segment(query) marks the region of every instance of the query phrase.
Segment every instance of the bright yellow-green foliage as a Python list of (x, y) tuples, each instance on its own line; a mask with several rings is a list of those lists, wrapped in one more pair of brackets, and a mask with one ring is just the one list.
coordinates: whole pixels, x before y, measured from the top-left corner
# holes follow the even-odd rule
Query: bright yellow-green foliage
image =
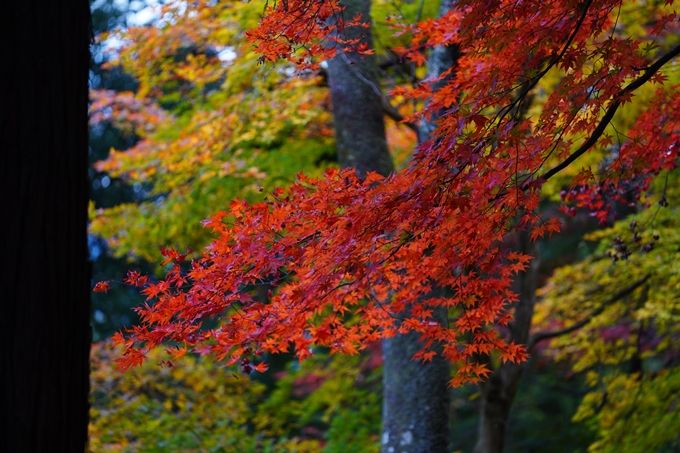
[[(415, 0), (416, 1), (402, 0), (373, 0), (371, 4), (371, 14), (373, 26), (373, 33), (376, 37), (374, 43), (376, 54), (380, 56), (389, 55), (391, 49), (399, 47), (407, 47), (410, 43), (411, 37), (407, 34), (398, 34), (395, 37), (395, 24), (413, 24), (421, 20), (425, 20), (435, 18), (439, 16), (440, 2)], [(423, 72), (428, 68), (422, 67)]]
[(211, 361), (188, 356), (176, 361), (172, 367), (160, 367), (157, 363), (170, 357), (164, 351), (152, 350), (150, 360), (141, 368), (122, 375), (114, 369), (113, 359), (121, 353), (107, 343), (93, 345), (91, 379), (92, 392), (91, 397), (90, 452), (149, 452), (181, 451), (186, 452), (235, 452), (318, 453), (365, 452), (378, 451), (377, 435), (380, 420), (379, 373), (366, 366), (366, 357), (337, 356), (332, 360), (323, 354), (305, 361), (302, 365), (293, 364), (284, 378), (276, 382), (274, 392), (268, 393), (265, 385), (237, 372), (232, 368), (224, 368)]
[(599, 440), (590, 446), (589, 451), (599, 453), (634, 453), (659, 451), (660, 447), (677, 440), (680, 427), (680, 369), (676, 368), (664, 369), (653, 375), (615, 373), (603, 377), (594, 372), (589, 374), (590, 383), (596, 390), (587, 394), (574, 418), (575, 421), (588, 421), (599, 430)]
[[(655, 215), (654, 209), (650, 210), (617, 223), (615, 227), (589, 237), (602, 239), (601, 247), (592, 257), (576, 265), (564, 267), (557, 271), (548, 285), (541, 290), (545, 298), (538, 308), (539, 315), (549, 319), (538, 320), (541, 324), (558, 323), (563, 326), (568, 326), (588, 317), (590, 313), (601, 311), (584, 327), (572, 335), (560, 337), (552, 341), (552, 346), (557, 352), (559, 358), (572, 358), (577, 371), (587, 370), (599, 365), (617, 365), (630, 359), (636, 350), (636, 335), (619, 335), (616, 331), (604, 337), (599, 334), (620, 322), (626, 325), (628, 330), (634, 331), (641, 326), (654, 330), (655, 334), (665, 338), (680, 330), (680, 263), (677, 258), (680, 245), (680, 217), (676, 209), (662, 209)], [(632, 221), (637, 221), (638, 225), (650, 227), (641, 233), (643, 239), (637, 244), (629, 244), (628, 248), (639, 248), (652, 241), (655, 234), (660, 237), (653, 249), (645, 253), (635, 250), (628, 260), (613, 262), (606, 254), (614, 238), (620, 237), (631, 240), (633, 235), (628, 226)], [(637, 289), (616, 301), (607, 303), (617, 293), (629, 285), (642, 279), (648, 275), (649, 279)], [(650, 356), (672, 346), (669, 341), (662, 341), (650, 351), (644, 351), (644, 355)]]
[(232, 370), (219, 367), (212, 362), (188, 357), (181, 360), (172, 368), (157, 366), (159, 360), (168, 358), (163, 351), (153, 351), (154, 359), (138, 371), (122, 374), (115, 370), (113, 359), (121, 353), (107, 344), (95, 344), (93, 348), (91, 378), (92, 391), (91, 396), (90, 451), (95, 452), (115, 451), (126, 452), (161, 452), (172, 451), (195, 452), (216, 451), (239, 452), (258, 451), (258, 439), (248, 427), (253, 418), (255, 405), (263, 398), (264, 386), (245, 377), (232, 374)]
[[(560, 336), (552, 340), (550, 352), (558, 359), (570, 360), (574, 371), (586, 371), (592, 390), (584, 399), (574, 420), (587, 422), (598, 431), (600, 440), (590, 447), (593, 452), (630, 452), (655, 451), (660, 445), (678, 438), (680, 430), (680, 349), (677, 344), (680, 328), (680, 212), (677, 206), (680, 199), (677, 175), (662, 174), (654, 184), (654, 193), (646, 201), (652, 204), (651, 208), (618, 222), (612, 227), (586, 236), (586, 241), (597, 241), (597, 248), (589, 258), (577, 264), (559, 269), (541, 291), (543, 301), (537, 308), (537, 323), (546, 330), (558, 330), (589, 319), (584, 326), (568, 335)], [(664, 191), (670, 207), (661, 207), (657, 204)], [(620, 259), (629, 253), (628, 259)]]
[[(169, 192), (166, 196), (159, 194), (147, 202), (136, 204), (124, 204), (94, 213), (91, 226), (91, 231), (106, 237), (117, 256), (126, 255), (139, 256), (150, 260), (158, 258), (158, 248), (164, 244), (182, 244), (196, 248), (208, 242), (209, 232), (202, 228), (201, 221), (208, 217), (216, 208), (227, 206), (233, 198), (244, 198), (252, 202), (272, 190), (276, 186), (285, 186), (293, 182), (300, 162), (305, 161), (311, 162), (333, 151), (330, 146), (322, 142), (308, 140), (298, 142), (300, 149), (288, 142), (276, 150), (246, 150), (232, 160), (220, 162), (221, 168), (208, 170), (217, 173), (206, 176), (197, 176), (197, 180), (188, 180)], [(227, 174), (234, 167), (247, 169), (245, 174)]]

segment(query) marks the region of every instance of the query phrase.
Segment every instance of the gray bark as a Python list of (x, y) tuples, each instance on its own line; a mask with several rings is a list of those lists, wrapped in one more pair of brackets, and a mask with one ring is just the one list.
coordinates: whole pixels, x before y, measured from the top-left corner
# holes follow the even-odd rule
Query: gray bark
[(91, 31), (89, 3), (85, 0), (23, 0), (3, 3), (3, 34), (5, 67), (0, 88), (0, 135), (2, 142), (0, 177), (3, 219), (2, 247), (4, 264), (0, 277), (0, 286), (3, 292), (0, 325), (2, 340), (2, 399), (0, 404), (3, 450), (9, 452), (83, 452), (86, 448), (89, 410), (90, 286), (87, 240), (87, 211), (89, 195), (88, 166), (88, 81)]
[[(449, 415), (451, 397), (447, 382), (451, 379), (449, 362), (438, 354), (428, 364), (412, 360), (413, 355), (421, 349), (418, 333), (413, 332), (405, 335), (398, 335), (383, 342), (384, 374), (384, 397), (383, 414), (382, 453), (445, 453), (449, 451), (450, 436)], [(456, 65), (460, 53), (456, 46), (439, 46), (434, 48), (428, 57), (428, 76), (437, 77)], [(432, 114), (427, 120), (420, 123), (418, 129), (419, 143), (429, 139), (442, 113), (441, 111)], [(455, 3), (450, 0), (444, 0), (440, 8), (440, 15), (446, 14)], [(447, 314), (445, 309), (437, 309), (434, 314), (437, 319), (444, 320)], [(434, 90), (446, 84), (448, 80), (440, 80), (432, 86)]]
[[(344, 167), (354, 167), (360, 177), (364, 177), (367, 172), (372, 171), (387, 176), (395, 170), (386, 142), (381, 90), (378, 78), (378, 69), (375, 55), (363, 56), (358, 54), (350, 47), (341, 45), (336, 56), (328, 62), (328, 80), (331, 92), (337, 152), (340, 164)], [(343, 0), (340, 4), (346, 8), (341, 15), (348, 20), (360, 14), (365, 21), (370, 21), (370, 0)], [(341, 34), (342, 39), (359, 39), (372, 50), (373, 46), (370, 28), (348, 27)]]
[[(438, 77), (451, 68), (456, 67), (460, 54), (459, 46), (437, 46), (432, 51), (428, 57), (428, 77)], [(444, 112), (440, 111), (433, 113), (430, 117), (419, 124), (418, 131), (418, 137), (420, 142), (427, 141), (437, 126), (437, 122)], [(458, 0), (443, 0), (440, 8), (439, 15), (442, 16), (450, 11), (456, 4)], [(433, 92), (444, 86), (454, 75), (452, 72), (447, 78), (438, 81), (432, 85)]]
[[(440, 355), (435, 356), (431, 362), (412, 361), (412, 356), (422, 348), (419, 338), (420, 334), (413, 332), (406, 334), (402, 334), (383, 341), (383, 392), (384, 396), (383, 411), (383, 426), (381, 442), (381, 453), (448, 453), (450, 440), (449, 427), (450, 394), (448, 384), (451, 376), (449, 363)], [(441, 319), (446, 314), (440, 310), (435, 315)]]

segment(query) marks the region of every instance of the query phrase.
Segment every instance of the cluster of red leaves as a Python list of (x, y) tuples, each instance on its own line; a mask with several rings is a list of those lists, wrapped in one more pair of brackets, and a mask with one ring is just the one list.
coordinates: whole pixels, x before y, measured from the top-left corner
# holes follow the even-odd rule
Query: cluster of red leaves
[[(270, 352), (294, 351), (301, 359), (311, 354), (314, 344), (342, 353), (355, 353), (373, 341), (406, 332), (420, 332), (424, 348), (416, 357), (429, 361), (434, 355), (433, 344), (441, 344), (443, 356), (460, 366), (452, 385), (479, 380), (490, 371), (473, 359), (479, 354), (498, 354), (502, 360), (521, 361), (527, 357), (522, 346), (505, 342), (493, 327), (511, 321), (508, 305), (517, 299), (510, 287), (514, 275), (525, 268), (530, 257), (513, 252), (503, 245), (506, 235), (528, 229), (534, 239), (560, 230), (557, 218), (543, 219), (536, 213), (543, 184), (603, 139), (603, 131), (620, 105), (629, 100), (639, 85), (662, 81), (658, 71), (680, 51), (677, 47), (649, 59), (638, 51), (645, 38), (621, 37), (612, 31), (620, 0), (569, 1), (461, 0), (453, 13), (413, 26), (415, 50), (405, 50), (405, 55), (417, 61), (423, 49), (444, 43), (457, 43), (463, 51), (455, 75), (436, 91), (430, 79), (404, 96), (430, 101), (420, 116), (444, 109), (445, 113), (432, 140), (420, 147), (408, 169), (385, 179), (370, 173), (363, 182), (350, 170), (331, 170), (319, 181), (299, 175), (299, 182), (287, 190), (277, 189), (266, 202), (250, 205), (239, 200), (204, 223), (217, 237), (201, 257), (184, 273), (177, 263), (165, 279), (143, 290), (156, 303), (139, 308), (143, 324), (132, 328), (128, 339), (119, 338), (131, 351), (118, 362), (122, 370), (139, 362), (138, 343), (149, 349), (169, 340), (189, 345), (199, 352), (238, 361), (244, 346)], [(645, 123), (610, 167), (618, 184), (676, 166), (676, 124), (662, 121), (674, 112), (675, 100), (662, 90), (658, 101), (639, 119)], [(291, 43), (327, 37), (325, 26), (336, 2), (288, 1), (271, 8), (254, 37), (267, 59), (291, 54)], [(563, 77), (547, 101), (539, 117), (526, 120), (518, 113), (530, 92), (552, 68), (563, 70)], [(264, 283), (273, 286), (268, 304), (253, 300), (247, 289)], [(223, 320), (216, 329), (202, 330), (202, 322), (212, 316)], [(440, 323), (432, 314), (440, 306), (449, 312), (449, 321)], [(309, 47), (314, 55), (325, 56), (324, 48)], [(432, 289), (447, 287), (446, 297)]]
[(93, 290), (95, 292), (107, 292), (110, 288), (110, 283), (105, 281), (100, 281), (95, 284)]
[(275, 62), (281, 59), (286, 59), (304, 68), (317, 69), (320, 61), (332, 58), (335, 54), (339, 44), (349, 46), (359, 54), (371, 54), (373, 50), (367, 48), (365, 43), (360, 44), (358, 39), (346, 39), (343, 32), (346, 27), (368, 27), (367, 18), (357, 17), (344, 17), (343, 9), (338, 0), (280, 0), (266, 7), (264, 16), (256, 29), (246, 32), (248, 39), (257, 45), (258, 50), (261, 54), (261, 61)]
[[(268, 352), (285, 352), (292, 346), (301, 359), (310, 354), (312, 345), (323, 345), (335, 352), (356, 353), (374, 340), (413, 330), (423, 334), (424, 348), (436, 341), (445, 344), (444, 355), (452, 361), (463, 361), (477, 352), (500, 350), (510, 360), (521, 360), (524, 351), (503, 343), (493, 331), (483, 332), (481, 328), (510, 320), (505, 306), (516, 298), (508, 288), (513, 274), (523, 269), (530, 257), (500, 251), (502, 235), (498, 222), (482, 222), (478, 213), (444, 190), (428, 190), (442, 175), (419, 166), (407, 172), (413, 179), (410, 195), (397, 175), (384, 180), (372, 173), (365, 182), (358, 181), (352, 170), (329, 170), (323, 180), (309, 180), (304, 177), (287, 192), (275, 192), (269, 201), (252, 205), (234, 201), (229, 212), (218, 213), (204, 224), (218, 236), (202, 259), (191, 263), (191, 269), (182, 274), (178, 262), (165, 279), (144, 289), (144, 293), (158, 302), (138, 309), (144, 325), (132, 328), (134, 338), (152, 347), (169, 340), (196, 346), (200, 352), (213, 354), (221, 359), (232, 355), (240, 345), (253, 345)], [(268, 304), (254, 301), (243, 288), (269, 283), (276, 288)], [(460, 310), (460, 317), (451, 325), (443, 325), (432, 318), (433, 308), (440, 306)], [(227, 320), (217, 329), (201, 331), (202, 320), (215, 315)], [(430, 297), (435, 285), (444, 285), (456, 292), (453, 297)], [(483, 247), (471, 248), (466, 245), (474, 241)], [(500, 217), (513, 215), (511, 207)], [(471, 270), (463, 273), (459, 269), (463, 266)], [(166, 250), (165, 256), (176, 256)], [(409, 315), (402, 316), (409, 306)]]
[[(631, 204), (639, 200), (641, 194), (648, 189), (654, 176), (663, 171), (670, 171), (677, 167), (680, 138), (677, 121), (680, 116), (680, 87), (676, 86), (666, 89), (658, 89), (646, 111), (642, 113), (628, 134), (627, 141), (621, 145), (613, 159), (602, 169), (600, 181), (591, 182), (595, 179), (592, 173), (578, 189), (573, 188), (563, 197), (565, 201), (575, 201), (575, 206), (585, 208), (592, 212), (602, 224), (608, 223), (611, 211), (614, 203)], [(659, 202), (663, 206), (667, 202), (663, 196)], [(573, 208), (562, 209), (571, 213)]]

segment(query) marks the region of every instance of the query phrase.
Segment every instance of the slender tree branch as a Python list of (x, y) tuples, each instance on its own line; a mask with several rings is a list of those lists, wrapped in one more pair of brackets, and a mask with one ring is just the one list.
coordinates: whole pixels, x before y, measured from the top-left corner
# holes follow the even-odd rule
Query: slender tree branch
[(625, 87), (621, 89), (612, 103), (607, 110), (594, 131), (587, 141), (585, 142), (565, 160), (543, 174), (539, 179), (545, 181), (547, 180), (568, 166), (592, 147), (602, 135), (614, 116), (621, 104), (621, 97), (628, 93), (632, 92), (651, 79), (652, 76), (662, 67), (672, 59), (680, 54), (680, 44), (673, 49), (647, 68), (643, 74)]
[(566, 53), (581, 27), (587, 15), (588, 10), (591, 5), (593, 0), (586, 0), (583, 6), (583, 11), (577, 22), (575, 27), (559, 54), (552, 58), (545, 69), (535, 76), (527, 80), (522, 84), (526, 83), (527, 87), (507, 106), (502, 109), (497, 116), (499, 117), (498, 122), (499, 127), (504, 118), (517, 104), (522, 102), (522, 101), (527, 95), (552, 68), (559, 62)]
[(385, 115), (398, 123), (400, 123), (411, 129), (418, 134), (418, 127), (413, 123), (404, 121), (404, 117), (398, 111), (395, 107), (394, 108), (384, 96), (383, 98), (382, 106), (383, 108), (383, 112)]
[(569, 326), (559, 330), (538, 332), (531, 336), (527, 345), (527, 350), (531, 350), (538, 342), (549, 339), (568, 334), (577, 330), (585, 326), (596, 316), (597, 316), (603, 312), (607, 306), (628, 295), (645, 283), (651, 276), (648, 274), (630, 285), (622, 289), (607, 300), (591, 313), (581, 320)]
[(378, 62), (378, 67), (383, 70), (395, 66), (403, 65), (404, 63), (403, 58), (390, 49), (386, 49), (390, 54), (382, 58)]

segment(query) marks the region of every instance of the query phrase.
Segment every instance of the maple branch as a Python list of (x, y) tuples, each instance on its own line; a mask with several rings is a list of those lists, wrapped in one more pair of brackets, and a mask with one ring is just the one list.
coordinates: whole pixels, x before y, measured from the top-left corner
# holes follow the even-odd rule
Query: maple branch
[(576, 24), (572, 33), (568, 38), (560, 53), (552, 58), (546, 68), (532, 78), (521, 84), (528, 83), (527, 87), (520, 93), (518, 97), (507, 106), (501, 109), (501, 110), (497, 116), (499, 116), (498, 123), (499, 127), (505, 117), (516, 105), (520, 104), (527, 95), (539, 82), (563, 57), (571, 45), (582, 25), (586, 17), (593, 0), (586, 0), (583, 6), (583, 11)]
[(382, 100), (383, 113), (388, 117), (400, 124), (402, 124), (409, 128), (418, 134), (418, 127), (413, 123), (404, 121), (404, 117), (398, 111), (395, 107), (394, 108), (384, 96)]
[(647, 275), (628, 286), (622, 289), (604, 302), (596, 309), (584, 318), (577, 322), (567, 327), (553, 331), (544, 331), (533, 334), (530, 338), (527, 344), (527, 350), (529, 351), (538, 343), (544, 340), (553, 338), (571, 333), (585, 326), (596, 316), (597, 316), (603, 312), (607, 306), (628, 295), (648, 281), (651, 275), (647, 274)]
[(622, 103), (621, 98), (626, 94), (632, 92), (651, 79), (656, 72), (672, 59), (680, 54), (680, 44), (647, 68), (643, 74), (618, 92), (613, 102), (608, 108), (598, 125), (586, 142), (585, 142), (565, 160), (541, 175), (540, 180), (546, 181), (553, 176), (568, 166), (592, 147), (602, 135)]

